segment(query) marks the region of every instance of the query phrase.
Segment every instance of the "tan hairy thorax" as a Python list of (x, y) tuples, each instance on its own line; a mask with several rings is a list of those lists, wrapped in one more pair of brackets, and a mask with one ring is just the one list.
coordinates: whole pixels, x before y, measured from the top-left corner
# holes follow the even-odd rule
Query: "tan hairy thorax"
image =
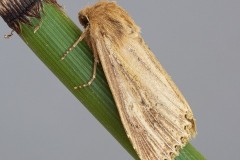
[(92, 79), (86, 84), (80, 86), (79, 88), (89, 86), (94, 80), (96, 73), (96, 65), (100, 62), (102, 66), (112, 93), (118, 109), (125, 130), (134, 148), (139, 156), (143, 160), (168, 160), (173, 159), (179, 154), (179, 150), (186, 145), (189, 141), (196, 133), (196, 126), (194, 117), (189, 105), (167, 73), (158, 61), (145, 43), (140, 34), (140, 29), (124, 10), (112, 2), (101, 1), (92, 6), (86, 8), (79, 12), (79, 21), (85, 28), (85, 30), (78, 40), (65, 53), (62, 59), (67, 56), (74, 47), (83, 39), (85, 40), (92, 49), (94, 54), (94, 63)]
[[(79, 12), (79, 20), (82, 25), (86, 28), (89, 24), (91, 26), (91, 30), (94, 30), (94, 32), (89, 31), (91, 32), (88, 34), (95, 34), (95, 32), (102, 35), (106, 35), (106, 33), (110, 39), (119, 47), (120, 47), (124, 44), (124, 40), (128, 38), (128, 34), (135, 33), (137, 37), (140, 31), (139, 27), (135, 25), (134, 21), (132, 19), (127, 13), (125, 10), (119, 8), (115, 3), (111, 2), (112, 3), (106, 2), (100, 2), (95, 5), (90, 7), (88, 7), (83, 10)], [(88, 40), (86, 36), (86, 40), (88, 43)], [(91, 36), (95, 36), (97, 35), (93, 35)]]

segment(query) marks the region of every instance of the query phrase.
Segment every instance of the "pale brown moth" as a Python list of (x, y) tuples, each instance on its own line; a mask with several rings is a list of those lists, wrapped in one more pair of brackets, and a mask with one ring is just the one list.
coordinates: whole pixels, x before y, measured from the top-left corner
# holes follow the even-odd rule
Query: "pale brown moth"
[(196, 133), (195, 119), (189, 105), (174, 83), (145, 43), (140, 34), (140, 29), (124, 10), (115, 3), (111, 2), (101, 1), (92, 6), (86, 8), (79, 12), (79, 21), (84, 26), (85, 30), (80, 37), (63, 55), (62, 61), (78, 43), (84, 39), (92, 49), (94, 54), (94, 65), (92, 78), (85, 84), (74, 88), (75, 89), (88, 86), (93, 82), (96, 76), (96, 68), (99, 61), (102, 66), (112, 93), (118, 109), (123, 125), (130, 140), (141, 160), (167, 160), (174, 159), (179, 153), (179, 151)]

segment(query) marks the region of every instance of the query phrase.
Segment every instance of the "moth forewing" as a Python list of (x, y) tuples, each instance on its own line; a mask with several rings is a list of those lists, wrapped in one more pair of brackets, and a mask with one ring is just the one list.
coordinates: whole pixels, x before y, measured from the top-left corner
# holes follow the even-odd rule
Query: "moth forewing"
[[(86, 8), (79, 13), (79, 20), (87, 29), (84, 33), (86, 41), (93, 50), (95, 62), (99, 59), (102, 66), (115, 101), (124, 127), (129, 138), (132, 143), (134, 148), (142, 160), (167, 160), (172, 159), (178, 154), (180, 149), (196, 134), (196, 127), (192, 112), (188, 104), (174, 83), (144, 42), (140, 34), (140, 30), (126, 12), (114, 3), (106, 2), (99, 2), (92, 6)], [(92, 78), (88, 83), (91, 82)]]

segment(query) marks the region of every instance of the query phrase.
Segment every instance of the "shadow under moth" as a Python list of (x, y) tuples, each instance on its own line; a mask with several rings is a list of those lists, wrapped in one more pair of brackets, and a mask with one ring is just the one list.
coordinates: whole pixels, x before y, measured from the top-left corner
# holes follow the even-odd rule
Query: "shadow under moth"
[(125, 10), (119, 7), (116, 3), (112, 2), (101, 1), (92, 6), (86, 8), (79, 12), (79, 21), (84, 26), (85, 30), (79, 38), (63, 55), (62, 61), (78, 43), (84, 39), (93, 51), (94, 57), (94, 64), (92, 78), (86, 84), (75, 87), (75, 89), (88, 86), (93, 82), (96, 76), (96, 68), (98, 63), (101, 63), (116, 104), (124, 127), (127, 135), (141, 160), (168, 160), (173, 159), (179, 154), (179, 150), (196, 134), (196, 129), (195, 120), (189, 105), (167, 73), (158, 61), (145, 43), (140, 34), (140, 29), (135, 23)]

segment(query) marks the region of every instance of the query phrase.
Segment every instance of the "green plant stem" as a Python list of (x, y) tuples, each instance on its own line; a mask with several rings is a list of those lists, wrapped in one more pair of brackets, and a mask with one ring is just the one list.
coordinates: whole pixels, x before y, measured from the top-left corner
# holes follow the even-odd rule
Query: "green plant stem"
[[(78, 38), (81, 32), (75, 24), (66, 16), (64, 12), (55, 6), (44, 3), (44, 14), (42, 14), (42, 24), (39, 30), (35, 34), (33, 31), (33, 27), (26, 25), (22, 25), (22, 31), (20, 35), (25, 42), (41, 60), (59, 79), (72, 93), (92, 114), (116, 139), (136, 160), (138, 157), (126, 135), (123, 127), (114, 101), (106, 80), (102, 69), (100, 65), (98, 65), (97, 74), (97, 78), (91, 86), (78, 90), (74, 90), (74, 86), (87, 82), (90, 77), (91, 77), (93, 65), (93, 56), (88, 46), (83, 42), (79, 43), (77, 47), (62, 61), (60, 59), (63, 54)], [(180, 160), (192, 159), (190, 160), (200, 160), (205, 158), (189, 144), (182, 149), (180, 155), (175, 159)], [(32, 22), (36, 24), (40, 21), (33, 18)]]

